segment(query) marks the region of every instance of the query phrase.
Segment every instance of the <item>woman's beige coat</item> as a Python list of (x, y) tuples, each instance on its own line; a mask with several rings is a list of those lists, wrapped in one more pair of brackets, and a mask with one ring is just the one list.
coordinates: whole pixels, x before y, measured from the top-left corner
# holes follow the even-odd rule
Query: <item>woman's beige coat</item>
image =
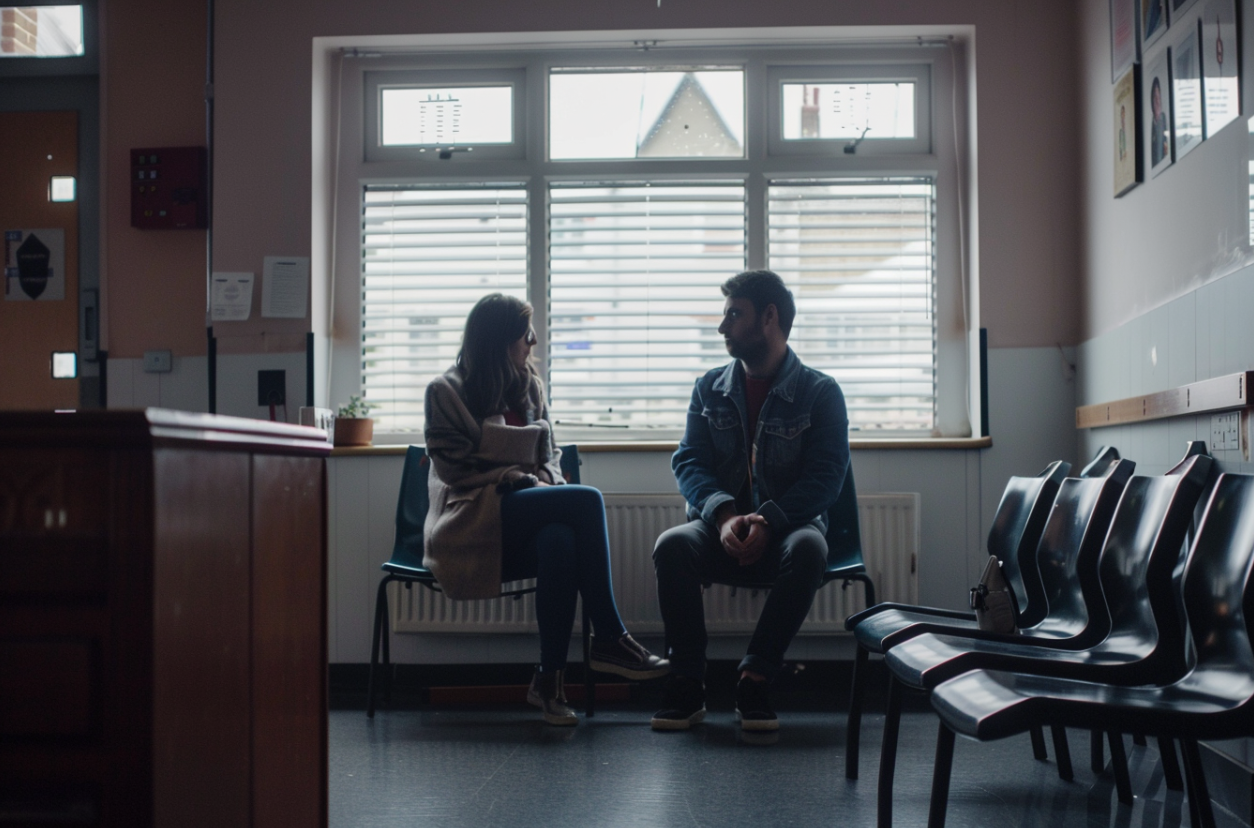
[(554, 444), (541, 382), (534, 377), (528, 395), (527, 426), (507, 426), (501, 414), (478, 420), (467, 409), (461, 370), (455, 366), (429, 384), (425, 399), (425, 436), (427, 452), (432, 461), (429, 479), (430, 506), (424, 527), (424, 565), (432, 570), (446, 594), (453, 599), (493, 598), (500, 595), (502, 543), (499, 484), (532, 473), (545, 483), (561, 483), (560, 452)]

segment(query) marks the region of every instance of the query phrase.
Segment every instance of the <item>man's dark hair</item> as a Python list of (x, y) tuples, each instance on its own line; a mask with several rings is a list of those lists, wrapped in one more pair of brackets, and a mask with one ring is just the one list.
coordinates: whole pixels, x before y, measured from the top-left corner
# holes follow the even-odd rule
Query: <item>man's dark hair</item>
[(752, 303), (757, 314), (761, 314), (768, 305), (775, 305), (778, 315), (780, 328), (786, 339), (789, 335), (796, 315), (796, 307), (793, 295), (787, 288), (781, 278), (774, 272), (767, 270), (754, 270), (742, 272), (728, 279), (721, 287), (722, 294), (726, 297), (734, 299), (747, 299)]

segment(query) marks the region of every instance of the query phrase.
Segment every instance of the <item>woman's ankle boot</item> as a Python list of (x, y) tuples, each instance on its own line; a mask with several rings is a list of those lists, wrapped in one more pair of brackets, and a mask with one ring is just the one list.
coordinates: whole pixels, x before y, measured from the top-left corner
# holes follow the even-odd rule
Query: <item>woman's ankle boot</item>
[(574, 726), (578, 720), (576, 714), (569, 706), (564, 693), (564, 670), (543, 672), (538, 669), (534, 672), (527, 696), (527, 702), (541, 709), (544, 721), (549, 725), (560, 726)]

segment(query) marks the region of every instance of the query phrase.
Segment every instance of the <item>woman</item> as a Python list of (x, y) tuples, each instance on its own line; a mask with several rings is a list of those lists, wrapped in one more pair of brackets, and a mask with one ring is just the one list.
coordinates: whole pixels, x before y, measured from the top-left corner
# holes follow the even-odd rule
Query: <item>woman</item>
[(484, 598), (499, 596), (501, 582), (536, 577), (535, 607), (541, 636), (541, 658), (526, 698), (542, 710), (545, 723), (572, 726), (578, 721), (564, 696), (562, 679), (573, 623), (577, 595), (582, 595), (595, 629), (590, 665), (595, 669), (641, 680), (668, 674), (669, 663), (648, 652), (628, 634), (618, 614), (612, 592), (604, 503), (598, 490), (586, 486), (564, 485), (542, 385), (529, 356), (536, 340), (531, 324), (532, 307), (524, 302), (498, 293), (482, 297), (469, 314), (456, 364), (427, 387), (425, 405), (427, 451), (432, 460), (430, 483), (431, 503), (424, 529), (424, 560), (451, 599)]

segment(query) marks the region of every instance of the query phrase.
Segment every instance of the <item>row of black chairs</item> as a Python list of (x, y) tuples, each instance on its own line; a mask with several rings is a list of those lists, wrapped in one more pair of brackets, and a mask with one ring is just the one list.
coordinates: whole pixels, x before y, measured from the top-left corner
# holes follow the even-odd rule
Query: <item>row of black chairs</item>
[[(1133, 801), (1121, 734), (1157, 738), (1168, 788), (1187, 789), (1193, 825), (1215, 824), (1196, 740), (1248, 734), (1254, 702), (1254, 660), (1244, 614), (1254, 542), (1254, 478), (1234, 474), (1213, 479), (1214, 468), (1203, 444), (1194, 443), (1183, 461), (1162, 477), (1131, 477), (1132, 464), (1108, 452), (1077, 478), (1060, 479), (1054, 497), (1048, 498), (1059, 468), (1046, 469), (1036, 487), (1012, 480), (990, 536), (990, 552), (1020, 551), (1040, 509), (1029, 492), (1052, 501), (1032, 559), (1021, 555), (1008, 565), (1020, 604), (1020, 634), (1008, 636), (980, 632), (970, 616), (924, 608), (879, 606), (849, 618), (865, 666), (864, 650), (885, 652), (890, 682), (879, 782), (879, 826), (891, 825), (893, 777), (902, 688), (928, 690), (941, 719), (929, 825), (944, 825), (955, 733), (986, 741), (1031, 730), (1038, 758), (1044, 758), (1043, 727), (1051, 728), (1060, 776), (1072, 778), (1065, 727), (1091, 729), (1094, 771), (1102, 769), (1101, 737), (1108, 737), (1119, 801)], [(1186, 556), (1182, 555), (1202, 493), (1212, 490)], [(848, 770), (856, 774), (856, 731), (851, 728)], [(1182, 781), (1173, 740), (1181, 742), (1185, 773)], [(998, 521), (1025, 528), (998, 533)]]

